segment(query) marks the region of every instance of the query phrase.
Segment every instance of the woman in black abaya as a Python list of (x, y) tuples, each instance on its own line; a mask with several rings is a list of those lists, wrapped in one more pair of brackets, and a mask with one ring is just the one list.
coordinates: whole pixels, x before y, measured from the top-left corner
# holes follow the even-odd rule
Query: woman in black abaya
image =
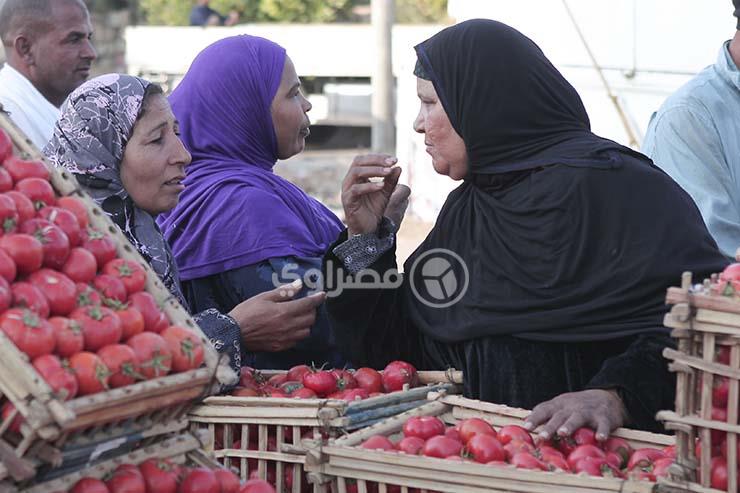
[[(421, 109), (414, 128), (423, 134), (436, 171), (463, 183), (448, 196), (434, 228), (405, 264), (403, 284), (396, 288), (347, 289), (328, 298), (328, 310), (340, 344), (354, 364), (381, 367), (392, 359), (407, 359), (421, 369), (453, 367), (464, 370), (466, 396), (535, 410), (528, 419), (531, 428), (541, 425), (540, 435), (567, 434), (584, 425), (594, 427), (600, 440), (621, 425), (656, 431), (655, 411), (673, 407), (675, 384), (661, 353), (672, 342), (663, 324), (665, 288), (679, 282), (682, 271), (691, 270), (698, 277), (722, 270), (728, 262), (718, 250), (690, 197), (643, 155), (591, 133), (588, 117), (578, 94), (530, 39), (502, 23), (476, 19), (446, 29), (416, 47), (418, 87)], [(385, 274), (395, 267), (394, 224), (387, 218), (404, 198), (396, 185), (401, 170), (389, 156), (372, 155), (356, 157), (344, 181), (342, 196), (348, 228), (325, 256), (325, 279), (348, 277), (366, 268)], [(382, 176), (380, 184), (368, 179)]]

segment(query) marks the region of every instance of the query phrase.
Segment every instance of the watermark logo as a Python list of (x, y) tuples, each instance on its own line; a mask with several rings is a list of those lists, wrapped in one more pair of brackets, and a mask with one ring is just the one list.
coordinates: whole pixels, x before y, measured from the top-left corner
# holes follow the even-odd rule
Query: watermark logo
[(469, 273), (466, 263), (457, 253), (446, 249), (438, 248), (424, 252), (414, 261), (409, 272), (410, 287), (416, 298), (427, 306), (435, 308), (444, 308), (454, 305), (465, 295), (469, 286)]

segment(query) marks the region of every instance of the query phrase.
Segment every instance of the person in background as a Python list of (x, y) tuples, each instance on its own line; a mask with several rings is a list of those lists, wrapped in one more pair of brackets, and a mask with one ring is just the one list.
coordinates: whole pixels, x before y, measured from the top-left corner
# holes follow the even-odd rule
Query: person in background
[[(292, 62), (282, 47), (264, 38), (242, 35), (222, 39), (204, 49), (195, 59), (182, 81), (170, 97), (174, 113), (179, 120), (184, 144), (193, 156), (179, 203), (172, 211), (160, 216), (158, 222), (173, 251), (182, 279), (185, 296), (195, 309), (215, 308), (226, 312), (242, 299), (274, 288), (277, 280), (288, 282), (292, 276), (304, 279), (320, 272), (323, 252), (335, 240), (342, 228), (342, 223), (330, 210), (292, 183), (273, 172), (277, 159), (286, 159), (303, 151), (310, 124), (308, 113), (312, 106), (302, 94), (300, 81)], [(245, 340), (245, 363), (258, 368), (288, 368), (296, 364), (312, 362), (340, 367), (346, 362), (336, 350), (325, 310), (320, 309), (310, 337), (290, 348), (276, 346), (269, 341)]]
[[(154, 217), (173, 208), (183, 188), (185, 168), (192, 158), (178, 137), (179, 125), (160, 87), (142, 79), (128, 75), (110, 74), (92, 79), (73, 92), (65, 104), (51, 140), (44, 151), (50, 162), (73, 173), (83, 188), (109, 216), (159, 276), (172, 295), (187, 309), (188, 305), (181, 292), (177, 270), (170, 250), (155, 222)], [(256, 296), (242, 299), (231, 310), (221, 312), (212, 308), (194, 313), (194, 319), (218, 351), (229, 356), (232, 368), (238, 373), (241, 366), (242, 341), (262, 337), (276, 344), (292, 343), (308, 330), (315, 317), (316, 307), (323, 302), (323, 293), (292, 301), (300, 285), (280, 287)]]
[(239, 20), (239, 14), (235, 9), (230, 11), (228, 16), (224, 16), (210, 7), (210, 0), (197, 0), (196, 4), (192, 9), (190, 15), (190, 25), (193, 26), (219, 26), (218, 25), (229, 26), (235, 25)]
[(715, 239), (724, 255), (733, 259), (740, 244), (740, 138), (740, 21), (740, 0), (734, 0), (734, 15), (738, 18), (737, 29), (732, 39), (723, 43), (716, 62), (705, 69), (668, 98), (651, 118), (642, 150), (658, 166), (671, 176), (693, 198), (700, 210), (708, 229)]
[(96, 57), (96, 52), (91, 43), (92, 31), (88, 10), (82, 0), (5, 0), (0, 9), (0, 34), (6, 55), (6, 63), (0, 71), (0, 103), (13, 121), (40, 150), (50, 139), (59, 114), (59, 108), (70, 93), (88, 78), (92, 64)]

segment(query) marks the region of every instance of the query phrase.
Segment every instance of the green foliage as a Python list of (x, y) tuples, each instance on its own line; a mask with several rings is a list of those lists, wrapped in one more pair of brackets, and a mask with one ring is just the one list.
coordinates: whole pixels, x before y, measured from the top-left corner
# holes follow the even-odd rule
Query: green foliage
[(146, 24), (155, 25), (189, 25), (189, 14), (193, 4), (188, 0), (139, 0), (139, 7), (143, 15), (143, 19)]
[(447, 21), (447, 0), (396, 0), (396, 22), (401, 23), (437, 23)]

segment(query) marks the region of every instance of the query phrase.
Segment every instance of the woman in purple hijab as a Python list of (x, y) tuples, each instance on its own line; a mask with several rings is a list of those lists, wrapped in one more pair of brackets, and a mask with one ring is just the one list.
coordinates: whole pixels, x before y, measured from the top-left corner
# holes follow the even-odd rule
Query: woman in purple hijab
[[(277, 160), (289, 158), (303, 150), (310, 125), (307, 113), (312, 107), (301, 93), (299, 80), (292, 62), (283, 48), (266, 39), (243, 35), (221, 40), (204, 49), (196, 58), (183, 80), (170, 97), (173, 110), (180, 122), (183, 142), (192, 155), (192, 162), (187, 169), (186, 187), (176, 208), (159, 218), (158, 222), (173, 251), (179, 270), (185, 296), (195, 309), (215, 308), (228, 311), (242, 299), (274, 288), (277, 280), (291, 280), (320, 270), (322, 255), (343, 228), (341, 221), (328, 209), (293, 184), (272, 172)], [(341, 366), (345, 362), (336, 351), (327, 318), (320, 311), (308, 337), (289, 350), (275, 352), (269, 341), (245, 341), (245, 364), (259, 368), (284, 368), (311, 361)]]

